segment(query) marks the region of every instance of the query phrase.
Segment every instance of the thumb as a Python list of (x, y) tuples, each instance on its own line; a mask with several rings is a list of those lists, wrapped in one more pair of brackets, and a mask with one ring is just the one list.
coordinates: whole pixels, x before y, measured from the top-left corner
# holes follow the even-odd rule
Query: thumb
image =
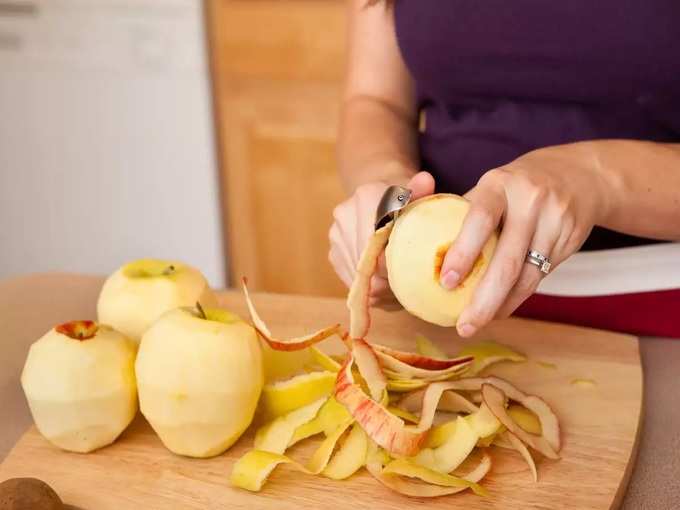
[(435, 187), (435, 181), (431, 174), (423, 171), (416, 174), (411, 178), (406, 187), (412, 190), (411, 200), (415, 200), (434, 193)]

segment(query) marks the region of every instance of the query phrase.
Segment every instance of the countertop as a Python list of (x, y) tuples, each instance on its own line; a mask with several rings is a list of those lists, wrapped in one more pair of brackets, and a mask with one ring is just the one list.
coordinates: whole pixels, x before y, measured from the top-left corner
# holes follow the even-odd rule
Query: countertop
[[(0, 460), (4, 458), (16, 441), (31, 423), (31, 417), (20, 387), (19, 377), (29, 345), (57, 323), (78, 319), (94, 318), (96, 298), (103, 281), (102, 277), (70, 274), (40, 274), (20, 277), (0, 282), (0, 371)], [(680, 340), (657, 338), (643, 338), (640, 345), (644, 371), (644, 420), (638, 457), (622, 507), (627, 510), (677, 510), (680, 506)]]

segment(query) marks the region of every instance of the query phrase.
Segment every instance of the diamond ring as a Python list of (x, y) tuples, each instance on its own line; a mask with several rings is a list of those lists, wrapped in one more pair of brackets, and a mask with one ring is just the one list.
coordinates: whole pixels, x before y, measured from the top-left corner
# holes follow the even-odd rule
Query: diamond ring
[(534, 250), (530, 250), (527, 255), (526, 262), (534, 265), (538, 267), (543, 274), (549, 274), (551, 266), (551, 263), (549, 258)]

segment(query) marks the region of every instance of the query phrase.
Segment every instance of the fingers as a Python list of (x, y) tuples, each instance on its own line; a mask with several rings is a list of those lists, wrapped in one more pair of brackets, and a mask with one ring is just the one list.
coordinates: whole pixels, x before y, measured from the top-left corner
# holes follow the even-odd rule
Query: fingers
[[(329, 260), (340, 278), (347, 286), (351, 286), (359, 259), (368, 240), (373, 235), (376, 206), (388, 185), (377, 182), (363, 185), (357, 189), (352, 197), (335, 208), (334, 213), (334, 222), (329, 231), (329, 238), (331, 247), (329, 253)], [(397, 302), (389, 287), (384, 252), (379, 259), (376, 274), (372, 280), (371, 299), (375, 304), (379, 304), (383, 307), (391, 307), (396, 306)], [(413, 191), (412, 200), (434, 193), (435, 185), (433, 177), (428, 172), (420, 172), (412, 177), (406, 185)]]
[(374, 233), (376, 207), (383, 190), (378, 193), (366, 192), (358, 192), (355, 202), (355, 209), (354, 216), (356, 219), (356, 239), (354, 245), (356, 250), (355, 257), (355, 267), (358, 262), (368, 241)]
[(401, 306), (392, 292), (387, 279), (374, 275), (371, 280), (369, 302), (370, 306), (380, 308), (387, 310), (395, 310), (401, 308)]
[(383, 251), (378, 259), (376, 270), (376, 275), (386, 280), (388, 279), (388, 273), (387, 269), (385, 252)]
[(431, 174), (427, 172), (419, 172), (411, 178), (406, 187), (412, 191), (411, 201), (416, 200), (425, 196), (433, 194), (435, 189), (435, 181)]
[(343, 283), (349, 288), (351, 285), (353, 277), (348, 265), (345, 260), (341, 258), (337, 249), (331, 249), (329, 253), (329, 260), (336, 273)]
[(500, 191), (490, 186), (479, 186), (468, 195), (471, 202), (471, 207), (464, 221), (460, 232), (444, 258), (440, 275), (440, 282), (443, 287), (450, 290), (456, 287), (469, 274), (483, 247), (500, 222), (505, 208), (506, 201), (504, 196)]
[[(497, 313), (495, 318), (504, 318), (509, 316), (529, 297), (535, 292), (542, 279), (545, 275), (541, 272), (539, 267), (529, 263), (525, 260), (519, 278), (503, 304)], [(528, 249), (534, 250), (552, 260), (552, 258), (559, 235), (560, 230), (559, 226), (553, 221), (547, 219), (543, 221), (539, 220), (537, 228)]]
[(517, 282), (524, 267), (526, 254), (536, 226), (536, 216), (521, 206), (513, 205), (506, 213), (506, 220), (494, 255), (487, 270), (474, 293), (471, 303), (463, 310), (457, 324), (458, 333), (464, 337), (472, 336), (478, 329), (492, 320)]
[(355, 253), (355, 240), (357, 225), (357, 217), (355, 213), (355, 207), (352, 201), (345, 201), (334, 208), (333, 215), (334, 222), (329, 233), (329, 238), (332, 248), (337, 244), (337, 248), (342, 252), (342, 257), (347, 260), (349, 266), (353, 268), (357, 266), (358, 258)]

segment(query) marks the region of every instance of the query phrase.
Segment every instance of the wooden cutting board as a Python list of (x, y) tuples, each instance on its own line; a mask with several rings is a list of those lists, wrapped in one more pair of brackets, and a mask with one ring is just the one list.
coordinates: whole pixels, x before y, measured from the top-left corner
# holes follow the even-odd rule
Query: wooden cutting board
[[(89, 510), (186, 509), (228, 508), (233, 509), (322, 509), (373, 508), (403, 510), (420, 508), (511, 509), (616, 509), (625, 491), (635, 457), (642, 408), (642, 375), (637, 338), (600, 331), (518, 319), (496, 322), (478, 335), (478, 339), (493, 339), (515, 347), (531, 358), (527, 363), (498, 365), (493, 373), (507, 378), (523, 390), (545, 397), (561, 419), (564, 444), (561, 461), (539, 460), (539, 483), (534, 484), (520, 456), (508, 450), (492, 449), (493, 469), (483, 483), (491, 496), (483, 499), (468, 493), (428, 500), (406, 498), (383, 488), (364, 471), (344, 483), (300, 474), (284, 466), (278, 469), (260, 494), (231, 488), (228, 481), (233, 462), (252, 446), (252, 430), (224, 455), (206, 460), (182, 458), (167, 451), (141, 416), (111, 446), (86, 455), (63, 452), (49, 445), (32, 427), (21, 439), (0, 467), (0, 480), (27, 475), (40, 478), (52, 485), (67, 503)], [(347, 315), (342, 300), (258, 294), (255, 304), (276, 335), (293, 335), (334, 322), (346, 323)], [(370, 340), (413, 351), (415, 334), (423, 333), (452, 355), (462, 344), (453, 331), (429, 325), (403, 313), (374, 312)], [(239, 293), (227, 292), (223, 294), (223, 305), (246, 316), (244, 302)], [(341, 353), (342, 345), (334, 340), (324, 345), (327, 351)], [(295, 451), (301, 458), (314, 447), (310, 446)], [(592, 379), (593, 385), (572, 384), (579, 379)]]

